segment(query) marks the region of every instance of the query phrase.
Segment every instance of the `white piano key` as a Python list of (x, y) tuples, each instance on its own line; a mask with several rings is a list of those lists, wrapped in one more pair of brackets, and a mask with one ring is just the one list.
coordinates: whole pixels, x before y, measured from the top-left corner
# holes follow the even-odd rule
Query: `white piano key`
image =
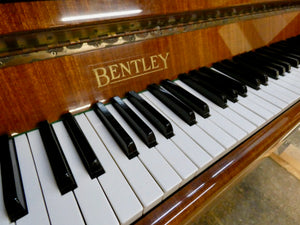
[(283, 80), (292, 84), (297, 87), (300, 87), (300, 78), (299, 74), (295, 73), (297, 72), (293, 72), (291, 73), (287, 76), (284, 76), (280, 77), (280, 80)]
[(181, 186), (182, 185), (186, 183), (194, 177), (197, 172), (197, 168), (189, 158), (171, 141), (169, 140), (160, 141), (158, 138), (158, 143), (155, 147), (158, 151), (168, 162), (181, 178), (182, 180)]
[(211, 120), (214, 120), (215, 123), (218, 124), (223, 127), (223, 129), (227, 131), (229, 133), (230, 131), (231, 136), (232, 136), (238, 141), (244, 138), (247, 134), (247, 132), (246, 132), (232, 122), (222, 115), (218, 113), (218, 112), (211, 108), (211, 116), (212, 116)]
[(38, 178), (31, 152), (30, 147), (26, 136), (27, 135), (23, 134), (14, 138), (18, 160), (24, 188), (24, 193), (25, 193), (28, 210), (28, 214), (16, 221), (18, 225), (35, 224), (50, 224), (47, 211)]
[[(240, 140), (246, 136), (247, 134), (246, 132), (236, 125), (221, 114), (220, 114), (212, 107), (213, 103), (209, 100), (197, 92), (181, 81), (179, 80), (178, 80), (174, 82), (176, 83), (180, 86), (194, 95), (208, 104), (210, 110), (210, 114), (211, 116), (207, 119), (212, 121), (223, 129), (233, 137), (237, 140)], [(206, 119), (199, 117), (201, 116), (197, 116), (197, 121), (202, 121)], [(217, 107), (219, 106), (214, 105)]]
[[(78, 123), (102, 165), (105, 171), (106, 172), (97, 178), (101, 185), (121, 224), (127, 225), (133, 222), (142, 215), (143, 208), (136, 196), (127, 182), (125, 178), (122, 174), (109, 153), (99, 138), (97, 134), (88, 120), (84, 114), (74, 116)], [(85, 113), (92, 117), (97, 117), (93, 111)]]
[(281, 109), (284, 109), (287, 105), (287, 103), (272, 95), (271, 95), (263, 90), (260, 90), (259, 92), (250, 88), (248, 88), (248, 92), (250, 92), (255, 95), (260, 97), (271, 103), (272, 103)]
[(13, 225), (16, 223), (10, 222), (10, 221), (5, 208), (3, 196), (2, 185), (1, 168), (0, 166), (0, 224), (3, 225)]
[[(172, 124), (173, 130), (174, 131), (176, 135), (175, 135), (169, 139), (174, 142), (176, 147), (168, 140), (162, 135), (156, 129), (129, 101), (125, 99), (124, 101), (125, 101), (140, 118), (142, 118), (145, 123), (152, 129), (155, 134), (158, 144), (158, 145), (163, 142), (169, 142), (169, 149), (171, 150), (170, 154), (174, 154), (174, 150), (177, 150), (176, 145), (199, 169), (197, 173), (197, 174), (201, 172), (205, 166), (206, 166), (211, 162), (212, 158), (207, 152), (206, 152), (198, 145), (187, 135), (180, 129), (175, 125), (177, 124)], [(184, 173), (180, 172), (180, 168), (183, 166), (186, 168), (183, 164), (182, 161), (175, 163), (170, 162), (170, 161), (171, 160), (166, 157), (166, 159), (172, 166), (176, 167), (176, 172), (178, 169), (180, 175)]]
[(292, 71), (291, 73), (286, 76), (282, 76), (285, 77), (287, 77), (292, 79), (295, 80), (299, 81), (300, 79), (300, 72), (296, 71)]
[(294, 72), (290, 72), (292, 73), (288, 76), (286, 76), (299, 81), (300, 79), (300, 71), (296, 71), (298, 72), (295, 71)]
[(228, 106), (237, 113), (246, 119), (251, 122), (258, 127), (262, 125), (266, 120), (263, 118), (259, 116), (247, 108), (240, 104), (236, 103), (228, 102)]
[(229, 120), (235, 124), (243, 130), (249, 134), (253, 132), (256, 128), (257, 126), (252, 123), (233, 110), (229, 107), (223, 109), (217, 106), (215, 107), (211, 105), (209, 106), (213, 108), (218, 112), (218, 113), (223, 115)]
[(125, 154), (124, 154), (99, 118), (91, 112), (86, 113), (88, 118), (103, 142), (121, 170), (142, 204), (144, 207), (144, 214), (148, 211), (161, 201), (163, 197), (163, 192), (143, 165), (137, 157), (135, 157), (129, 160)]
[(300, 72), (294, 72), (296, 71), (292, 72), (287, 76), (285, 76), (283, 77), (287, 80), (295, 81), (294, 82), (293, 84), (298, 87), (300, 87)]
[(38, 130), (35, 130), (27, 133), (38, 175), (44, 196), (51, 224), (84, 224), (84, 222), (74, 196), (73, 192), (69, 192), (63, 195), (62, 196), (57, 186), (53, 175), (51, 169), (42, 140), (40, 134)]
[[(294, 81), (292, 81), (289, 82), (290, 78), (289, 80), (288, 76), (284, 77), (283, 76), (280, 80), (280, 82), (276, 82), (277, 85), (279, 85), (284, 88), (294, 93), (299, 96), (300, 92), (300, 88), (296, 86), (293, 85), (293, 82)], [(292, 84), (289, 83), (291, 82), (292, 82)], [(273, 80), (272, 82), (274, 82)]]
[(52, 125), (54, 129), (63, 151), (68, 162), (74, 177), (75, 177), (78, 187), (74, 191), (77, 200), (85, 221), (88, 224), (100, 225), (101, 224), (105, 225), (108, 224), (119, 224), (119, 223), (100, 185), (96, 179), (91, 179), (86, 170), (80, 159), (69, 135), (67, 131), (62, 122), (59, 122)]
[[(285, 96), (287, 96), (290, 102), (294, 102), (298, 97), (296, 94), (282, 87), (276, 83), (270, 82), (269, 81), (268, 87), (272, 87), (275, 88), (276, 91), (278, 91), (282, 92)], [(278, 83), (280, 83), (279, 81)]]
[(243, 98), (239, 100), (239, 103), (245, 107), (252, 111), (266, 120), (272, 119), (271, 118), (275, 115), (263, 107), (259, 105), (258, 105), (250, 99), (248, 98)]
[(226, 118), (248, 133), (248, 134), (252, 132), (258, 127), (246, 119), (229, 107), (228, 107), (224, 109), (221, 108), (216, 105), (208, 100), (207, 100), (209, 107), (213, 109), (221, 115), (225, 116)]
[(260, 97), (253, 94), (252, 92), (248, 91), (248, 96), (246, 97), (255, 103), (259, 106), (264, 108), (271, 112), (274, 115), (278, 114), (281, 110), (280, 108), (273, 104)]
[[(164, 198), (165, 198), (175, 191), (181, 184), (182, 180), (179, 176), (166, 161), (157, 151), (154, 147), (149, 149), (136, 134), (130, 127), (122, 117), (117, 112), (111, 105), (107, 105), (107, 108), (111, 113), (118, 121), (121, 125), (127, 132), (133, 140), (137, 148), (139, 153), (138, 157), (148, 170), (164, 192)], [(125, 101), (126, 105), (128, 103)], [(155, 135), (156, 137), (156, 132)]]
[(205, 167), (212, 161), (212, 157), (201, 147), (195, 142), (186, 134), (175, 124), (174, 123), (173, 127), (175, 134), (171, 139), (173, 143), (181, 149), (181, 151), (185, 153), (194, 164), (199, 168), (200, 168), (197, 173), (198, 174), (203, 171), (204, 167)]
[[(224, 131), (210, 120), (210, 118), (205, 119), (198, 115), (196, 115), (197, 122), (197, 126), (204, 130), (205, 131), (211, 136), (215, 138), (221, 145), (228, 149), (229, 148), (231, 148), (236, 142), (236, 140), (231, 136)], [(227, 125), (225, 124), (219, 125), (223, 127)], [(226, 126), (225, 128), (226, 131)]]
[[(229, 101), (227, 103), (229, 107), (222, 109), (203, 96), (192, 90), (191, 91), (191, 92), (208, 103), (210, 107), (216, 110), (222, 115), (226, 115), (226, 117), (232, 121), (241, 128), (245, 130), (249, 133), (253, 132), (254, 131), (256, 127), (261, 126), (266, 120), (251, 110), (239, 103), (233, 103)], [(185, 88), (190, 90), (191, 88), (186, 85), (180, 81), (176, 81), (177, 83), (181, 85)], [(240, 100), (245, 98), (239, 98), (239, 100)], [(269, 114), (268, 112), (265, 113)]]
[(188, 125), (183, 121), (175, 114), (165, 106), (161, 103), (154, 96), (150, 94), (151, 93), (146, 91), (140, 94), (143, 96), (151, 102), (152, 102), (154, 107), (167, 117), (171, 119), (177, 126), (185, 132), (196, 142), (209, 154), (214, 158), (220, 156), (225, 150), (225, 148), (210, 136), (206, 133), (199, 127), (195, 125), (191, 126)]
[(280, 90), (275, 90), (277, 89), (273, 86), (267, 85), (269, 86), (263, 86), (261, 87), (261, 91), (268, 93), (270, 95), (275, 97), (288, 104), (292, 103), (292, 101), (290, 97), (286, 95), (285, 94), (285, 93)]
[(292, 67), (290, 71), (290, 73), (295, 73), (300, 74), (300, 68), (296, 68)]
[(181, 177), (183, 181), (181, 184), (182, 185), (186, 183), (193, 178), (196, 174), (198, 169), (184, 154), (174, 143), (169, 140), (168, 140), (164, 142), (160, 142), (156, 147), (157, 150), (161, 153), (164, 158), (168, 160), (168, 161), (173, 167), (176, 171)]

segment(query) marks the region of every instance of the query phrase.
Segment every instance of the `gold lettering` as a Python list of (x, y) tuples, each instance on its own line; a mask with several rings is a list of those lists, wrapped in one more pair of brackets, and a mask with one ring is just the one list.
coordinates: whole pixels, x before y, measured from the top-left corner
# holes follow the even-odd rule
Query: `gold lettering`
[[(97, 68), (93, 69), (94, 74), (95, 74), (98, 85), (98, 87), (102, 87), (108, 85), (110, 81), (110, 79), (108, 75), (107, 77), (107, 72), (105, 68), (103, 67), (99, 67), (101, 68)], [(101, 73), (99, 75), (99, 72), (103, 72)]]
[(164, 69), (167, 69), (168, 68), (167, 64), (167, 60), (169, 53), (170, 52), (167, 52), (165, 57), (162, 56), (162, 54), (157, 55), (162, 59), (162, 60), (164, 64)]
[(111, 80), (117, 79), (120, 78), (120, 74), (116, 75), (115, 75), (117, 72), (118, 65), (116, 64), (112, 64), (114, 65), (109, 65), (108, 67), (110, 71), (111, 75)]
[(125, 76), (124, 71), (124, 70), (130, 75), (131, 75), (131, 71), (129, 62), (126, 62), (127, 66), (127, 68), (123, 63), (119, 63), (121, 69), (122, 77), (124, 77)]
[(142, 60), (140, 59), (135, 59), (137, 60), (132, 60), (131, 59), (130, 64), (134, 63), (136, 72), (138, 75), (139, 71), (139, 68), (137, 62), (140, 62)]
[(151, 70), (151, 64), (147, 69), (146, 66), (144, 58), (140, 59), (142, 60), (143, 70), (145, 72)]
[(150, 56), (151, 63), (152, 67), (152, 69), (156, 69), (160, 67), (159, 66), (157, 63), (157, 55), (152, 55), (154, 56)]
[(149, 74), (168, 69), (168, 62), (169, 52), (160, 54), (154, 55), (149, 56), (121, 62), (115, 62), (115, 64), (105, 65), (105, 66), (92, 69), (96, 79), (98, 86), (98, 88), (106, 86), (110, 84), (116, 83), (131, 79), (135, 77), (143, 76)]

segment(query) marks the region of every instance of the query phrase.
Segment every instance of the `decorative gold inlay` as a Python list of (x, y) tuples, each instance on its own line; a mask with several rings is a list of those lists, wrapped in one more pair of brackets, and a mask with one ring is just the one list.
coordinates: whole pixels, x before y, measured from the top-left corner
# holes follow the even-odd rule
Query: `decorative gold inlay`
[(121, 62), (117, 62), (113, 63), (103, 66), (92, 68), (92, 72), (95, 76), (98, 88), (100, 88), (112, 84), (122, 82), (122, 81), (131, 79), (160, 71), (168, 69), (169, 52), (160, 54), (156, 54), (146, 57), (142, 57)]
[(43, 31), (35, 31), (10, 34), (0, 37), (0, 68), (42, 60), (54, 58), (79, 53), (137, 42), (196, 30), (221, 25), (233, 23), (246, 20), (254, 19), (281, 14), (289, 12), (299, 11), (300, 7), (300, 0), (286, 0), (245, 5), (241, 5), (222, 8), (209, 9), (172, 14), (153, 16), (146, 18), (139, 18), (117, 21), (105, 21), (102, 23), (77, 27), (63, 28), (59, 28)]

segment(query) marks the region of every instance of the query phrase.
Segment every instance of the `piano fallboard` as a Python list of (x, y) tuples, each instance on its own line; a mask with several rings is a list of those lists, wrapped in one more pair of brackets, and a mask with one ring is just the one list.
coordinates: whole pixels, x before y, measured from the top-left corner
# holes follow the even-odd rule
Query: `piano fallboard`
[[(253, 49), (273, 43), (299, 34), (299, 25), (300, 17), (298, 11), (289, 13), (215, 27), (169, 36), (144, 41), (131, 44), (62, 57), (14, 66), (0, 69), (0, 105), (2, 110), (0, 119), (1, 123), (0, 133), (20, 133), (35, 128), (38, 122), (45, 120), (52, 122), (57, 120), (63, 113), (83, 107), (84, 111), (89, 105), (98, 101), (107, 102), (115, 95), (122, 97), (130, 90), (140, 91), (145, 90), (147, 85), (151, 83), (157, 83), (166, 78), (173, 80), (180, 74), (204, 66), (208, 66), (213, 63)], [(123, 68), (127, 68), (128, 72)]]
[[(255, 50), (289, 38), (299, 36), (300, 18), (299, 10), (300, 1), (268, 1), (251, 0), (241, 3), (237, 1), (188, 2), (166, 1), (162, 2), (130, 1), (125, 5), (118, 1), (113, 5), (104, 1), (100, 4), (89, 1), (19, 1), (0, 3), (0, 16), (5, 22), (0, 24), (0, 143), (1, 166), (0, 177), (0, 224), (11, 224), (119, 224), (183, 224), (191, 216), (204, 209), (207, 204), (267, 154), (268, 149), (275, 144), (300, 121), (300, 69), (294, 66), (277, 79), (266, 78), (268, 85), (261, 85), (253, 72), (260, 63), (250, 64), (246, 68), (253, 73), (253, 77), (239, 68), (233, 68), (221, 60), (228, 59), (229, 64), (234, 56), (250, 51), (254, 54), (267, 49)], [(177, 75), (187, 73), (191, 79), (191, 71), (207, 66), (226, 76), (238, 71), (256, 83), (254, 88), (247, 86), (248, 94), (237, 97), (238, 102), (227, 101), (219, 108), (207, 94), (193, 88)], [(175, 90), (163, 103), (147, 90), (148, 84), (157, 84), (166, 79), (181, 87), (185, 91), (204, 101), (210, 109), (210, 116), (202, 116), (179, 104)], [(125, 95), (130, 91), (134, 91), (171, 124), (175, 135), (166, 138), (148, 118)], [(103, 12), (109, 9), (128, 11), (134, 5), (141, 9), (138, 14), (83, 21), (68, 21), (62, 18), (80, 12), (85, 13)], [(272, 61), (274, 67), (267, 65), (268, 69), (282, 70), (287, 64), (278, 62), (282, 59), (299, 64), (299, 45), (284, 55), (281, 50), (269, 53), (262, 52), (258, 58)], [(147, 125), (157, 139), (150, 146), (145, 145), (138, 129), (146, 130)], [(123, 101), (128, 105), (141, 121), (132, 119), (114, 105)], [(61, 116), (69, 111), (71, 115), (73, 130)], [(202, 87), (212, 90), (214, 85), (203, 78)], [(216, 66), (215, 62), (224, 63), (228, 73)], [(196, 119), (188, 124), (182, 118), (188, 115)], [(41, 131), (41, 120), (47, 130)], [(20, 174), (22, 182), (14, 178)], [(93, 169), (100, 174), (91, 175)], [(168, 101), (177, 106), (171, 108)], [(11, 177), (2, 172), (9, 171)], [(25, 216), (19, 214), (20, 207)], [(110, 101), (113, 96), (121, 97)], [(49, 14), (53, 15), (49, 21)]]

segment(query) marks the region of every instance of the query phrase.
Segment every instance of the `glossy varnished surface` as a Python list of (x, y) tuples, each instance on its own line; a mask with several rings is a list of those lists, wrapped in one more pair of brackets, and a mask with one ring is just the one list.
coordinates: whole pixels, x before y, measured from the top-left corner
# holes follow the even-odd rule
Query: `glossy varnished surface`
[[(166, 78), (175, 79), (179, 74), (226, 58), (250, 50), (299, 34), (300, 17), (298, 12), (294, 12), (275, 16), (221, 26), (154, 39), (142, 42), (95, 51), (83, 54), (79, 54), (0, 69), (0, 106), (1, 110), (0, 119), (0, 133), (24, 132), (34, 128), (38, 122), (45, 120), (54, 121), (67, 111), (99, 101), (105, 102), (115, 95), (123, 96), (130, 90), (140, 91), (145, 90), (147, 85), (151, 83), (157, 83)], [(143, 76), (126, 76), (109, 85), (99, 87), (93, 69), (102, 66), (126, 62), (130, 60), (146, 58), (155, 55), (163, 54), (165, 57), (168, 52), (167, 66), (164, 70), (148, 73)], [(147, 62), (146, 68), (152, 63)]]
[(179, 224), (186, 220), (194, 213), (199, 210), (221, 190), (235, 177), (239, 174), (256, 160), (258, 160), (273, 144), (277, 142), (293, 128), (300, 120), (300, 104), (299, 102), (286, 112), (266, 126), (256, 134), (243, 143), (192, 181), (156, 208), (147, 214), (136, 223), (137, 225), (142, 224)]
[[(47, 0), (45, 1), (39, 1), (21, 2), (0, 4), (0, 34), (6, 34), (15, 32), (54, 28), (74, 25), (94, 23), (110, 19), (122, 19), (130, 17), (146, 17), (152, 15), (159, 15), (169, 13), (175, 13), (187, 11), (221, 7), (264, 2), (270, 2), (275, 0), (245, 0), (241, 2), (240, 0), (230, 0), (224, 1), (220, 0), (214, 1), (200, 1), (194, 0), (190, 1), (170, 0), (165, 1), (155, 0), (148, 1), (146, 0), (128, 0), (125, 2), (120, 0), (114, 1), (103, 0), (99, 1), (89, 0)], [(101, 13), (118, 12), (130, 11), (131, 10), (140, 10), (140, 12), (135, 14), (110, 16), (103, 18), (97, 18), (81, 20), (64, 21), (65, 18), (69, 17), (87, 15), (92, 15)]]
[(292, 225), (297, 224), (300, 219), (300, 209), (299, 205), (300, 197), (300, 169), (300, 161), (299, 157), (300, 153), (300, 128), (298, 123), (294, 128), (277, 143), (272, 146), (267, 152), (263, 158), (256, 163), (248, 170), (241, 177), (222, 193), (219, 194), (205, 209), (191, 217), (184, 224), (200, 225), (204, 224), (209, 225), (222, 225), (241, 224), (245, 225), (256, 224), (279, 224)]
[(185, 224), (200, 225), (225, 225), (240, 224), (244, 225), (263, 224), (276, 224), (293, 225), (297, 224), (300, 219), (300, 210), (298, 202), (300, 201), (300, 181), (286, 170), (286, 168), (282, 167), (270, 158), (266, 157), (258, 163), (257, 167), (235, 184), (215, 199), (213, 203), (208, 206), (204, 213), (200, 213)]

